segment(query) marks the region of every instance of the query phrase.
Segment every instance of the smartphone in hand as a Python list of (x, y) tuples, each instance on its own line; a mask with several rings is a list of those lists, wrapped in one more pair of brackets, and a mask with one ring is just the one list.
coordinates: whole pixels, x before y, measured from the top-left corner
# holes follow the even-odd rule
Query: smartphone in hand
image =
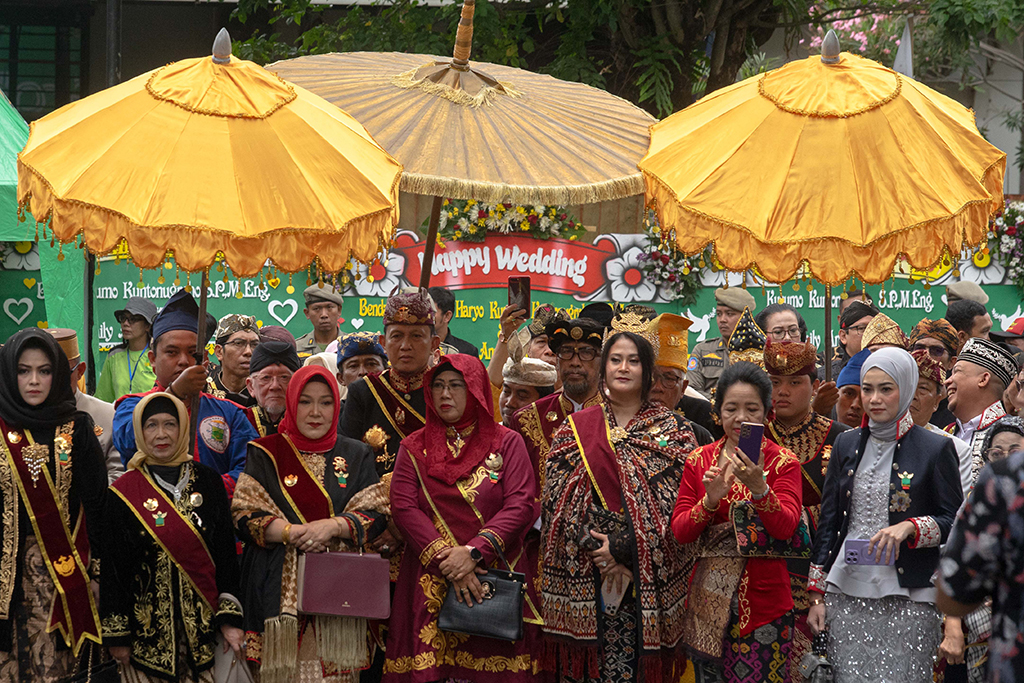
[(531, 282), (530, 277), (510, 277), (508, 280), (508, 304), (515, 306), (516, 309), (525, 310), (528, 318), (531, 314), (531, 292), (530, 294)]
[(741, 424), (738, 447), (752, 462), (756, 464), (760, 462), (761, 447), (764, 431), (764, 424), (745, 422)]

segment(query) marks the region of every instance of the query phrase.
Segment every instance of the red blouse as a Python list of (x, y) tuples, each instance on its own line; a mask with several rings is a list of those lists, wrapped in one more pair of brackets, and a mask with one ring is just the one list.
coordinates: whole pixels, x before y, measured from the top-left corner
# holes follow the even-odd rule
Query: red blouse
[[(708, 469), (715, 464), (724, 445), (724, 438), (696, 449), (687, 460), (683, 473), (679, 494), (672, 517), (672, 530), (679, 543), (695, 543), (709, 523), (731, 523), (730, 510), (732, 502), (752, 500), (750, 490), (738, 480), (713, 514), (704, 507), (705, 488), (703, 478)], [(800, 463), (792, 452), (766, 439), (761, 448), (769, 491), (760, 501), (752, 501), (767, 532), (778, 539), (789, 539), (796, 530), (802, 510), (801, 473)], [(748, 558), (739, 586), (739, 625), (742, 635), (747, 635), (755, 629), (776, 619), (793, 609), (792, 593), (786, 559)]]

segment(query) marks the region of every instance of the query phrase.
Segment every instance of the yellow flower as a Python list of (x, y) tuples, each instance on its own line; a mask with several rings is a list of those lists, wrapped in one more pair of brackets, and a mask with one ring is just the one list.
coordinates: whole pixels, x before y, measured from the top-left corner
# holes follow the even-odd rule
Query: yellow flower
[(460, 230), (456, 230), (454, 233), (454, 237), (457, 239), (461, 238), (462, 236), (462, 231)]
[(526, 210), (525, 207), (521, 206), (517, 207), (517, 212), (524, 215), (526, 214)]
[(529, 231), (530, 225), (529, 227), (529, 223), (525, 221), (521, 223), (521, 231)]
[(570, 241), (576, 241), (578, 236), (574, 234), (569, 237)]
[(443, 202), (443, 206), (448, 206), (450, 205), (450, 201), (447, 199), (446, 198)]
[(466, 205), (467, 208), (472, 206), (476, 204), (476, 200), (470, 199), (471, 200), (467, 200)]

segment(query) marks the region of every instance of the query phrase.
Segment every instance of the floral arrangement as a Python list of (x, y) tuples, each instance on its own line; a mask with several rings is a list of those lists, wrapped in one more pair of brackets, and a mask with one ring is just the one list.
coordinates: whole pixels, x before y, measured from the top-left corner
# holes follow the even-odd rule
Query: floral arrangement
[(585, 233), (585, 229), (564, 207), (539, 205), (529, 206), (519, 206), (509, 203), (488, 204), (471, 200), (444, 199), (437, 229), (440, 243), (451, 240), (458, 241), (483, 242), (488, 233), (523, 233), (538, 239), (562, 238), (575, 241)]
[(647, 251), (639, 257), (639, 266), (645, 275), (659, 290), (664, 297), (670, 300), (678, 300), (683, 305), (695, 303), (701, 285), (700, 273), (711, 261), (709, 249), (694, 257), (687, 257), (677, 249), (674, 235), (665, 233), (661, 228), (654, 210), (648, 209), (644, 224), (644, 228), (647, 244)]
[(989, 238), (997, 247), (999, 256), (1006, 268), (1006, 279), (1014, 284), (1023, 295), (1024, 293), (1024, 201), (1007, 201), (1003, 212), (995, 218), (990, 227)]

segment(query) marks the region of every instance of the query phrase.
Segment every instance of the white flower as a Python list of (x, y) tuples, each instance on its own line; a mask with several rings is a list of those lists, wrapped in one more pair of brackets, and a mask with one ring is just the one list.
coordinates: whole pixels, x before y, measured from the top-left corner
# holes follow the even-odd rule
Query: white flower
[(1005, 274), (1005, 268), (992, 258), (992, 254), (986, 254), (979, 250), (972, 258), (964, 259), (960, 263), (961, 280), (974, 281), (980, 285), (1001, 283)]
[[(353, 285), (359, 296), (372, 297), (387, 297), (398, 286), (403, 283), (406, 261), (405, 256), (398, 252), (392, 251), (387, 254), (382, 261), (377, 262), (370, 268), (361, 264), (357, 264), (355, 272), (359, 274), (360, 279)], [(369, 281), (368, 275), (373, 275), (373, 282)]]
[(3, 259), (2, 265), (5, 270), (38, 270), (40, 267), (40, 262), (37, 244), (29, 241), (19, 241), (13, 243), (13, 249), (9, 250)]
[(612, 258), (606, 261), (605, 265), (607, 278), (609, 282), (612, 300), (621, 303), (631, 303), (639, 301), (651, 301), (657, 293), (657, 288), (644, 274), (640, 267), (641, 262), (639, 257), (643, 252), (640, 247), (634, 246), (627, 249), (621, 256)]

